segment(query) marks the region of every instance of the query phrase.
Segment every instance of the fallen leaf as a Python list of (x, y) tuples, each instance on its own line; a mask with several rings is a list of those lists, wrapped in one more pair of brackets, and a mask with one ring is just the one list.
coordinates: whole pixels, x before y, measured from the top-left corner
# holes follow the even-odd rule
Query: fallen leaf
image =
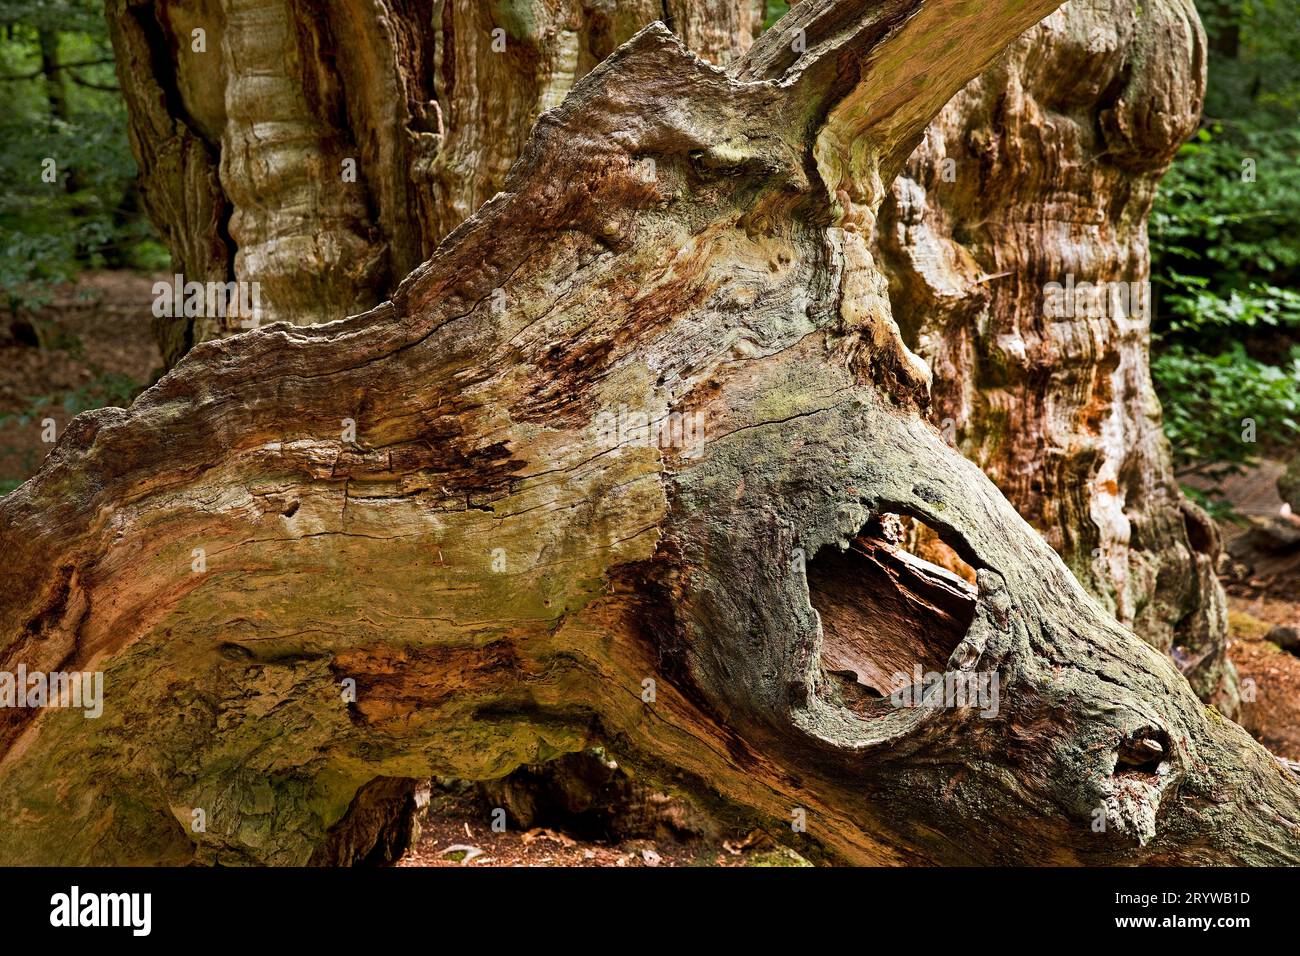
[(447, 847), (438, 854), (444, 856), (459, 852), (466, 854), (459, 861), (460, 865), (466, 865), (476, 858), (483, 855), (484, 851), (480, 848), (466, 845), (457, 844)]

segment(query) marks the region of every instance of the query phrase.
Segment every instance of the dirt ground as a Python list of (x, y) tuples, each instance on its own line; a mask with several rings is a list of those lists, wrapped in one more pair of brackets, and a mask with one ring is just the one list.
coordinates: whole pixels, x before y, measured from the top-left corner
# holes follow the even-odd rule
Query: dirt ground
[[(150, 328), (154, 277), (122, 272), (87, 273), (75, 287), (61, 289), (50, 304), (18, 323), (0, 318), (0, 495), (32, 475), (49, 449), (47, 419), (52, 419), (57, 433), (78, 410), (126, 403), (156, 376), (161, 362)], [(612, 843), (579, 840), (549, 829), (492, 831), (480, 808), (460, 797), (435, 798), (424, 818), (421, 836), (398, 866), (799, 866), (807, 863), (758, 832), (736, 841), (682, 843), (640, 840)], [(1249, 570), (1229, 561), (1224, 572), (1231, 612), (1229, 653), (1238, 670), (1243, 689), (1242, 725), (1277, 755), (1300, 761), (1300, 658), (1282, 650), (1264, 637), (1274, 624), (1300, 624), (1300, 556), (1283, 560), (1268, 558)], [(1267, 462), (1226, 489), (1242, 513), (1256, 517), (1274, 512), (1281, 504), (1270, 484), (1277, 465)], [(1226, 541), (1239, 540), (1241, 528), (1224, 525)]]
[(579, 839), (550, 828), (513, 829), (495, 833), (481, 807), (470, 797), (436, 793), (421, 821), (421, 836), (396, 866), (405, 867), (445, 867), (468, 866), (511, 867), (767, 867), (809, 866), (805, 860), (789, 849), (780, 846), (758, 830), (736, 841), (696, 841), (687, 843), (665, 840), (634, 839), (615, 843)]
[(1271, 600), (1253, 600), (1230, 597), (1232, 612), (1230, 616), (1231, 641), (1228, 652), (1237, 669), (1243, 692), (1242, 712), (1239, 721), (1252, 735), (1278, 756), (1300, 761), (1300, 658), (1281, 649), (1263, 637), (1272, 624), (1300, 625), (1300, 604)]
[(1237, 669), (1243, 702), (1239, 722), (1257, 739), (1277, 755), (1300, 762), (1300, 657), (1284, 651), (1266, 636), (1274, 625), (1300, 626), (1300, 548), (1280, 546), (1277, 539), (1259, 533), (1259, 527), (1293, 528), (1300, 535), (1300, 520), (1290, 514), (1279, 495), (1276, 483), (1285, 466), (1280, 462), (1265, 459), (1249, 470), (1224, 480), (1221, 491), (1238, 516), (1236, 520), (1221, 523), (1226, 552), (1220, 568), (1229, 602), (1229, 655)]

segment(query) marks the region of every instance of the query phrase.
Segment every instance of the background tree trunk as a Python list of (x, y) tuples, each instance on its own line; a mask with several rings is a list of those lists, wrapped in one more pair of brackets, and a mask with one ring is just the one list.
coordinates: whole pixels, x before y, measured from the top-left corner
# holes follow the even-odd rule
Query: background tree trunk
[[(374, 311), (326, 326), (269, 328), (202, 346), (130, 407), (78, 415), (34, 479), (0, 501), (0, 665), (7, 671), (105, 670), (106, 706), (98, 721), (69, 710), (0, 709), (0, 852), (9, 862), (305, 862), (331, 853), (351, 806), (370, 818), (361, 789), (381, 777), (484, 779), (602, 742), (627, 764), (750, 815), (807, 825), (795, 838), (810, 856), (887, 863), (1090, 862), (1282, 863), (1300, 857), (1300, 786), (1260, 745), (1198, 700), (1172, 663), (1113, 620), (987, 479), (925, 422), (929, 369), (903, 344), (869, 240), (877, 208), (929, 123), (956, 91), (1055, 3), (817, 0), (797, 8), (725, 72), (701, 62), (661, 27), (649, 27), (588, 75), (535, 129), (499, 195), (461, 226)], [(972, 707), (943, 693), (922, 705), (885, 696), (912, 666), (1000, 692)], [(974, 585), (899, 548), (895, 515), (924, 523), (968, 566)]]
[[(539, 114), (558, 105), (575, 82), (641, 27), (666, 16), (694, 51), (722, 65), (747, 48), (762, 22), (762, 0), (565, 0), (493, 4), (475, 0), (384, 0), (380, 2), (296, 0), (106, 0), (147, 208), (187, 280), (258, 282), (263, 321), (322, 322), (361, 312), (389, 297), (397, 281), (428, 257), (443, 237), (497, 191)], [(169, 367), (195, 343), (242, 330), (242, 317), (182, 317), (158, 322), (159, 342)]]
[(1191, 0), (1109, 0), (1099, 4), (1066, 4), (1015, 42), (991, 69), (967, 86), (937, 117), (883, 206), (878, 241), (904, 340), (929, 362), (935, 377), (933, 421), (942, 426), (1064, 558), (1079, 580), (1129, 627), (1174, 658), (1199, 695), (1230, 716), (1237, 711), (1236, 677), (1226, 657), (1226, 601), (1214, 572), (1221, 544), (1215, 524), (1178, 489), (1149, 372), (1149, 317), (1081, 314), (1053, 318), (1044, 306), (1048, 283), (1149, 282), (1147, 221), (1158, 182), (1181, 144), (1197, 129), (1205, 86), (1205, 38)]

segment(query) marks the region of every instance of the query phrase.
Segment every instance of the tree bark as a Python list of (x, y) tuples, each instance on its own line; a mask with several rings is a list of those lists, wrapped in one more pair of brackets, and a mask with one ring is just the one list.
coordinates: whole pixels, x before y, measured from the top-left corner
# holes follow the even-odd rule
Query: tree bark
[(929, 362), (935, 376), (933, 417), (1050, 542), (1081, 582), (1126, 624), (1174, 659), (1200, 696), (1231, 716), (1238, 709), (1235, 674), (1226, 658), (1226, 601), (1214, 572), (1221, 544), (1213, 521), (1181, 494), (1149, 373), (1149, 317), (1106, 310), (1053, 317), (1044, 306), (1050, 282), (1148, 284), (1147, 221), (1157, 185), (1177, 150), (1198, 126), (1205, 86), (1205, 38), (1190, 0), (1112, 0), (1099, 4), (1066, 4), (1011, 45), (995, 66), (966, 87), (934, 121), (882, 209), (878, 242), (905, 341)]
[(67, 87), (59, 52), (59, 32), (49, 28), (41, 28), (37, 31), (41, 65), (51, 120), (51, 128), (55, 128), (59, 122), (67, 123), (70, 119), (67, 98)]
[[(819, 0), (799, 6), (725, 72), (698, 59), (660, 25), (642, 30), (540, 119), (500, 193), (457, 229), (375, 311), (324, 326), (267, 328), (202, 345), (130, 407), (78, 415), (34, 479), (0, 501), (0, 618), (6, 671), (105, 671), (105, 712), (93, 721), (70, 709), (0, 709), (0, 853), (7, 862), (306, 862), (319, 856), (363, 787), (380, 777), (486, 779), (600, 742), (636, 768), (765, 819), (807, 824), (794, 838), (813, 857), (876, 863), (1282, 863), (1300, 858), (1300, 786), (1260, 745), (1198, 700), (1171, 662), (1112, 619), (988, 480), (924, 421), (929, 369), (904, 344), (868, 242), (877, 207), (933, 116), (1014, 38), (1055, 8), (1053, 1)], [(878, 684), (909, 663), (1001, 689), (981, 706), (914, 706)], [(899, 550), (887, 515), (923, 521), (973, 570), (974, 585)], [(667, 425), (650, 441), (638, 416)]]
[[(666, 14), (692, 49), (722, 65), (747, 47), (761, 22), (762, 0), (660, 0), (485, 3), (480, 0), (385, 0), (381, 2), (295, 0), (106, 0), (148, 210), (186, 280), (258, 282), (261, 319), (306, 324), (343, 318), (383, 302), (399, 279), (429, 257), (443, 237), (498, 191), (539, 113), (558, 105), (575, 81), (640, 28)], [(157, 332), (168, 367), (195, 343), (242, 331), (245, 318), (209, 315), (163, 319)]]

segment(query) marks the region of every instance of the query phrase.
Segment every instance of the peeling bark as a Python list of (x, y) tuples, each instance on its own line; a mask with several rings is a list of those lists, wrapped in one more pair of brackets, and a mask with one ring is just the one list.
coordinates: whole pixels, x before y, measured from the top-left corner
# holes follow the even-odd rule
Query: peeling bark
[[(130, 407), (78, 415), (36, 477), (0, 502), (2, 664), (8, 670), (104, 670), (107, 696), (101, 719), (57, 709), (0, 711), (0, 855), (8, 862), (306, 862), (316, 855), (364, 785), (378, 777), (496, 779), (516, 767), (604, 742), (629, 765), (775, 821), (803, 810), (811, 855), (873, 863), (1284, 863), (1300, 858), (1300, 786), (1261, 746), (1199, 701), (1170, 661), (1112, 619), (984, 475), (925, 421), (928, 369), (903, 343), (867, 239), (880, 201), (935, 112), (1054, 2), (814, 0), (777, 27), (805, 30), (806, 52), (792, 59), (772, 31), (725, 72), (693, 56), (663, 27), (650, 26), (576, 84), (561, 107), (542, 116), (503, 188), (372, 312), (320, 327), (279, 325), (202, 345)], [(876, 569), (863, 597), (901, 655), (920, 634), (909, 622), (944, 619), (945, 642), (914, 649), (917, 664), (940, 658), (951, 679), (998, 676), (996, 708), (895, 706), (832, 661), (815, 583), (846, 548)], [(905, 557), (879, 531), (893, 514), (925, 523), (974, 571), (975, 586)], [(621, 432), (601, 416), (625, 412), (662, 423), (671, 414), (703, 415), (706, 433), (669, 429), (670, 442), (648, 442), (637, 419)]]

